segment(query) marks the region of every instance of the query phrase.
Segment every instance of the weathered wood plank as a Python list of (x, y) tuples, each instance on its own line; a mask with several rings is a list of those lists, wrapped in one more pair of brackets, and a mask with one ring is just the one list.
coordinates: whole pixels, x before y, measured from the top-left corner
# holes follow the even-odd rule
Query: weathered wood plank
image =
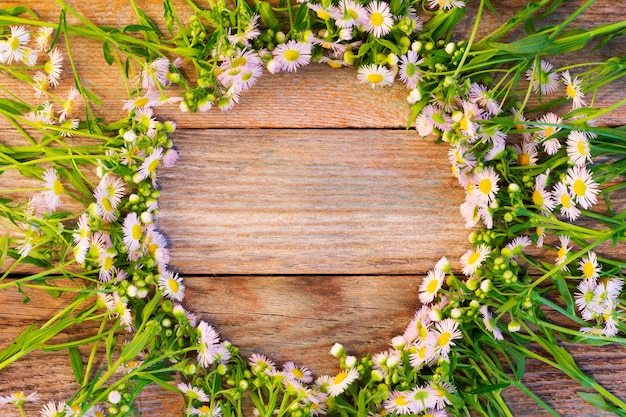
[[(215, 325), (223, 338), (235, 342), (246, 356), (254, 352), (270, 355), (279, 364), (289, 360), (308, 367), (317, 375), (336, 372), (339, 366), (328, 351), (334, 342), (342, 342), (349, 353), (359, 356), (388, 349), (390, 338), (403, 332), (419, 303), (416, 290), (422, 277), (418, 276), (282, 276), (190, 277), (186, 278), (187, 292), (186, 305), (204, 319)], [(35, 352), (0, 372), (1, 391), (38, 390), (46, 400), (66, 400), (76, 387), (66, 352), (52, 353)], [(524, 382), (564, 416), (609, 415), (599, 413), (579, 399), (575, 393), (582, 389), (560, 372), (535, 361), (529, 361)], [(0, 295), (0, 332), (3, 346), (22, 329), (34, 322), (43, 323), (68, 299), (52, 300), (41, 291), (31, 291), (32, 303), (21, 304), (21, 298), (15, 291), (3, 291)], [(602, 347), (566, 346), (584, 370), (617, 395), (624, 396), (624, 376), (626, 372), (626, 349), (609, 346)], [(155, 387), (142, 394), (142, 416), (178, 415), (181, 405), (178, 397)], [(548, 415), (519, 391), (512, 389), (507, 392), (506, 397), (516, 416), (541, 416)], [(78, 331), (61, 335), (61, 339), (96, 332), (96, 326), (82, 326)], [(10, 417), (18, 416), (11, 407), (3, 407), (3, 415)]]
[(208, 130), (176, 132), (176, 140), (181, 156), (174, 169), (163, 170), (161, 208), (158, 224), (170, 238), (173, 264), (187, 274), (307, 274), (424, 273), (445, 253), (458, 254), (467, 246), (467, 232), (457, 214), (463, 195), (449, 172), (445, 146), (439, 146), (405, 131), (353, 130)]

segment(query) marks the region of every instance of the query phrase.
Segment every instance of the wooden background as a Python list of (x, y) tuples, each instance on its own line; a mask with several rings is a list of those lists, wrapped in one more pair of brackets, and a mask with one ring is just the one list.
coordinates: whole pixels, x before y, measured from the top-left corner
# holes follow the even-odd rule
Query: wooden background
[[(161, 118), (175, 120), (179, 128), (173, 137), (181, 156), (176, 168), (161, 171), (161, 212), (157, 222), (171, 240), (172, 264), (186, 277), (186, 305), (202, 318), (216, 325), (222, 336), (240, 346), (244, 354), (260, 352), (280, 362), (292, 360), (313, 370), (316, 375), (337, 371), (337, 364), (327, 352), (335, 341), (343, 343), (349, 354), (360, 355), (386, 350), (392, 337), (402, 333), (419, 304), (417, 289), (423, 276), (442, 255), (454, 263), (469, 246), (458, 208), (464, 196), (450, 173), (445, 148), (404, 129), (409, 112), (402, 86), (373, 90), (358, 83), (354, 69), (335, 70), (317, 64), (293, 74), (265, 75), (233, 111), (191, 115), (168, 109), (158, 112)], [(0, 373), (0, 396), (18, 390), (39, 390), (44, 400), (66, 400), (76, 388), (66, 354), (35, 352)], [(73, 39), (73, 53), (83, 83), (103, 99), (105, 106), (96, 111), (111, 118), (121, 117), (125, 92), (118, 69), (106, 66), (98, 43)], [(563, 416), (604, 415), (589, 407), (575, 394), (580, 388), (561, 373), (530, 360), (524, 381)], [(16, 292), (0, 292), (0, 348), (5, 346), (30, 323), (46, 321), (66, 300), (35, 294), (25, 306)], [(626, 350), (611, 346), (596, 348), (567, 346), (583, 369), (622, 398), (626, 397)], [(71, 2), (80, 12), (98, 24), (123, 26), (134, 22), (128, 1)], [(179, 416), (181, 400), (155, 387), (142, 394), (142, 416)], [(583, 28), (597, 22), (623, 19), (626, 9), (622, 2), (598, 1), (576, 25)], [(541, 416), (547, 414), (520, 393), (511, 389), (505, 395), (516, 416)], [(491, 1), (502, 15), (488, 18), (485, 31), (504, 21), (523, 0)], [(54, 1), (23, 1), (44, 19), (56, 19), (60, 12)], [(598, 95), (600, 106), (624, 98), (624, 82)], [(626, 52), (622, 38), (593, 56), (605, 58)], [(158, 0), (136, 2), (156, 20), (163, 13)], [(603, 124), (624, 124), (624, 110), (602, 119)], [(0, 83), (27, 97), (32, 93), (2, 77)], [(6, 122), (1, 121), (0, 141), (10, 141)], [(91, 330), (84, 326), (64, 336), (75, 337)], [(7, 405), (0, 410), (1, 416), (18, 416)], [(583, 1), (571, 1), (564, 10), (572, 12)], [(72, 81), (65, 71), (62, 84), (66, 90)], [(0, 189), (10, 186), (6, 176), (0, 177)], [(0, 0), (0, 7), (18, 4)]]

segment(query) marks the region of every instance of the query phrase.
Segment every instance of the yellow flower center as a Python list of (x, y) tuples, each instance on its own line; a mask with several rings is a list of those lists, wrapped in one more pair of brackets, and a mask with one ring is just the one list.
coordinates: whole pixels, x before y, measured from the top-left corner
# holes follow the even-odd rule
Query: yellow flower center
[(135, 224), (132, 226), (131, 233), (133, 240), (139, 240), (142, 235), (142, 229), (140, 225), (139, 224)]
[(377, 27), (382, 26), (382, 25), (384, 21), (383, 15), (379, 12), (374, 12), (376, 13), (372, 13), (370, 17), (370, 21), (372, 25)]
[(149, 100), (147, 97), (140, 97), (134, 101), (134, 106), (138, 108), (143, 107), (148, 104)]
[(239, 58), (235, 58), (231, 63), (232, 68), (233, 67), (237, 67), (242, 66), (246, 64), (247, 60), (245, 57), (237, 57)]
[(574, 182), (573, 187), (573, 189), (576, 195), (579, 196), (584, 196), (586, 193), (587, 186), (586, 185), (582, 179), (578, 179)]
[(522, 166), (526, 166), (530, 165), (530, 155), (527, 153), (521, 153), (518, 157), (518, 163)]
[(586, 146), (585, 142), (581, 141), (577, 143), (577, 149), (580, 155), (584, 155), (585, 157), (588, 153), (588, 150)]
[(305, 375), (304, 374), (301, 370), (297, 368), (292, 368), (290, 372), (297, 378), (299, 379), (304, 378)]
[(337, 69), (342, 67), (342, 66), (341, 62), (337, 61), (335, 61), (332, 60), (327, 62), (327, 64), (332, 68), (333, 68)]
[(326, 21), (327, 20), (328, 20), (332, 17), (331, 14), (326, 11), (322, 10), (318, 10), (316, 13), (318, 18), (319, 18)]
[(347, 11), (346, 9), (346, 14), (351, 18), (354, 20), (358, 20), (359, 18), (359, 16), (356, 10), (352, 9), (348, 9)]
[(492, 190), (492, 182), (489, 178), (485, 178), (480, 181), (479, 188), (482, 194), (489, 194)]
[(536, 206), (541, 207), (544, 205), (544, 199), (542, 193), (537, 189), (536, 188), (533, 192), (532, 197), (533, 202)]
[(238, 75), (241, 71), (241, 69), (237, 68), (233, 68), (229, 70), (228, 73), (229, 76), (234, 76)]
[(545, 128), (545, 136), (546, 138), (551, 136), (554, 132), (554, 128), (551, 126), (549, 126)]
[(478, 260), (480, 256), (479, 252), (473, 252), (468, 258), (468, 262), (467, 260), (468, 265), (472, 265), (476, 263)]
[(102, 199), (102, 205), (105, 211), (109, 212), (113, 210), (112, 204), (111, 204), (109, 199), (105, 197), (105, 198)]
[(566, 88), (566, 93), (569, 97), (573, 99), (574, 98), (577, 96), (577, 93), (572, 84), (568, 84)]
[(440, 346), (444, 346), (448, 344), (449, 343), (451, 339), (451, 335), (450, 332), (444, 332), (442, 333), (441, 333), (437, 340), (437, 344)]
[(438, 288), (439, 284), (437, 280), (433, 279), (428, 285), (427, 288), (427, 292), (431, 294), (436, 292)]
[(428, 335), (428, 330), (427, 328), (422, 326), (419, 331), (419, 335), (421, 339), (426, 339)]
[(367, 75), (367, 81), (371, 83), (372, 84), (376, 84), (381, 83), (384, 79), (384, 77), (380, 74), (376, 73), (372, 73)]
[(202, 413), (209, 413), (210, 411), (210, 410), (209, 406), (205, 405), (204, 405), (200, 407), (199, 410)]
[(396, 406), (403, 407), (408, 405), (409, 403), (409, 401), (403, 396), (401, 395), (395, 398), (395, 402)]
[(336, 385), (340, 384), (342, 382), (348, 377), (348, 373), (346, 372), (342, 372), (335, 376), (335, 377), (333, 380), (333, 384)]
[(46, 73), (50, 75), (52, 73), (53, 67), (53, 62), (51, 61), (47, 61), (44, 66), (44, 69)]
[(564, 258), (566, 253), (566, 246), (561, 246), (563, 247), (560, 247), (558, 252), (557, 254), (558, 258)]
[(18, 37), (14, 36), (10, 39), (9, 44), (9, 46), (12, 51), (16, 51), (20, 46), (20, 42)]
[(151, 161), (147, 168), (148, 172), (153, 173), (155, 172), (158, 166), (159, 162), (159, 160), (157, 159), (153, 159), (155, 160)]
[(177, 293), (179, 290), (179, 286), (178, 282), (174, 279), (169, 279), (168, 281), (168, 285), (170, 289), (173, 293)]
[(103, 270), (106, 271), (110, 270), (112, 266), (113, 262), (113, 260), (111, 257), (107, 256), (108, 257), (105, 257), (102, 267)]
[(461, 130), (468, 130), (469, 125), (469, 121), (467, 116), (464, 115), (461, 119), (459, 123)]
[(55, 179), (53, 182), (52, 190), (53, 192), (56, 196), (60, 196), (62, 193), (64, 189), (64, 188), (61, 182)]
[(290, 62), (294, 62), (298, 60), (300, 56), (300, 52), (296, 50), (292, 49), (288, 49), (284, 54), (285, 61), (286, 60)]
[(582, 271), (586, 278), (591, 278), (593, 275), (595, 271), (595, 269), (593, 263), (589, 261), (588, 261), (584, 263)]
[(565, 193), (563, 193), (560, 198), (560, 201), (563, 207), (567, 209), (571, 208), (571, 198)]

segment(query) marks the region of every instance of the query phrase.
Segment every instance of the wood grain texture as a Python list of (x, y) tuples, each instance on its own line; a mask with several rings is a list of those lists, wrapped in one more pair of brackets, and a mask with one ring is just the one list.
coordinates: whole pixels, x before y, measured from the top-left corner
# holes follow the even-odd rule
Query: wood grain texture
[(466, 233), (458, 214), (458, 207), (462, 200), (462, 193), (449, 172), (445, 146), (438, 146), (409, 132), (378, 130), (206, 130), (176, 132), (176, 140), (181, 156), (175, 168), (162, 171), (159, 224), (170, 238), (174, 265), (187, 274), (304, 274), (425, 273), (445, 253), (459, 253), (467, 246)]
[[(457, 258), (467, 247), (466, 232), (457, 213), (462, 194), (448, 170), (445, 145), (437, 146), (403, 130), (409, 113), (403, 86), (374, 90), (357, 83), (354, 69), (335, 70), (316, 64), (295, 74), (265, 75), (232, 112), (213, 110), (205, 114), (180, 114), (173, 106), (158, 110), (160, 115), (178, 122), (175, 140), (182, 157), (175, 169), (163, 171), (160, 225), (172, 240), (172, 264), (186, 275), (187, 307), (217, 326), (222, 336), (233, 341), (246, 353), (265, 353), (279, 362), (293, 360), (318, 374), (334, 372), (338, 367), (327, 351), (334, 342), (343, 342), (350, 354), (361, 355), (386, 349), (392, 336), (401, 333), (418, 306), (417, 289), (423, 275), (441, 255)], [(66, 400), (77, 389), (66, 353), (33, 353), (0, 373), (0, 395), (17, 390), (38, 390), (45, 400)], [(105, 65), (99, 43), (72, 38), (72, 51), (83, 83), (103, 99), (104, 106), (95, 112), (115, 119), (124, 116), (121, 107), (126, 94), (119, 69)], [(580, 388), (562, 373), (530, 360), (524, 381), (564, 416), (602, 416), (576, 396)], [(5, 346), (27, 325), (48, 320), (68, 299), (53, 299), (41, 292), (27, 305), (18, 293), (0, 291), (0, 348)], [(567, 346), (583, 369), (621, 397), (625, 398), (626, 350), (612, 346), (590, 348)], [(70, 1), (83, 14), (99, 24), (121, 26), (135, 22), (127, 0)], [(180, 415), (180, 398), (153, 386), (141, 395), (141, 411), (147, 417)], [(573, 24), (578, 27), (623, 19), (625, 9), (623, 2), (598, 1)], [(626, 55), (626, 44), (620, 38), (599, 52), (582, 51), (555, 61), (558, 67), (582, 60)], [(508, 390), (506, 396), (515, 416), (541, 416), (548, 415), (519, 391)], [(44, 20), (57, 20), (60, 11), (53, 1), (3, 1), (0, 7), (24, 4), (36, 10)], [(486, 17), (481, 33), (504, 21), (524, 0), (492, 2), (501, 15)], [(625, 81), (599, 93), (597, 105), (609, 104), (624, 98)], [(158, 0), (143, 0), (136, 3), (160, 23), (161, 6)], [(32, 92), (0, 76), (0, 84), (32, 100)], [(626, 111), (622, 109), (601, 120), (602, 124), (624, 124)], [(87, 325), (62, 334), (61, 338), (77, 338), (96, 330)], [(70, 87), (71, 76), (65, 71), (60, 95)], [(562, 10), (571, 12), (584, 2), (572, 0)], [(0, 177), (0, 189), (13, 184), (16, 178)], [(15, 410), (3, 406), (2, 416), (17, 417)], [(472, 8), (462, 34), (471, 31)], [(558, 23), (561, 14), (544, 23)], [(29, 407), (30, 415), (36, 415), (37, 407)], [(36, 186), (32, 181), (17, 185)]]

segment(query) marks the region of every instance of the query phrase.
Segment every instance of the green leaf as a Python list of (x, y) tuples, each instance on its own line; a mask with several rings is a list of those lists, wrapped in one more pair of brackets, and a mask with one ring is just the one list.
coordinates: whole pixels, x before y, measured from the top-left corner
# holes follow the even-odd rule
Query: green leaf
[(24, 112), (30, 110), (30, 107), (16, 101), (6, 98), (0, 98), (0, 109), (12, 114), (16, 115), (20, 115)]
[(132, 24), (125, 26), (122, 30), (122, 32), (155, 32), (159, 29), (153, 27), (137, 24)]
[(309, 8), (306, 3), (302, 3), (299, 7), (297, 11), (295, 20), (294, 25), (294, 29), (298, 31), (303, 31), (307, 26)]
[(584, 401), (598, 409), (608, 411), (613, 411), (611, 407), (606, 402), (603, 397), (599, 394), (595, 393), (577, 392), (577, 393)]
[(504, 389), (510, 386), (510, 383), (498, 383), (500, 384), (495, 384), (483, 386), (474, 389), (469, 392), (472, 394), (483, 394), (491, 392), (498, 390)]
[(168, 384), (169, 381), (173, 381), (175, 379), (170, 376), (166, 374), (156, 374), (144, 372), (135, 372), (136, 377), (142, 379), (146, 379), (154, 383), (167, 390), (174, 392), (179, 392), (178, 388), (172, 385)]
[(573, 315), (575, 314), (575, 307), (574, 309), (575, 304), (574, 299), (567, 285), (565, 278), (560, 274), (555, 274), (552, 276), (552, 280), (555, 284), (560, 294), (562, 299), (565, 303), (568, 311)]
[(503, 51), (513, 55), (528, 56), (534, 56), (542, 53), (550, 46), (552, 42), (548, 35), (544, 33), (537, 33), (528, 36), (517, 41), (507, 44), (495, 42), (489, 42), (490, 46), (500, 51)]
[(401, 52), (400, 48), (394, 43), (386, 39), (378, 38), (376, 38), (376, 40), (379, 44), (384, 46), (397, 55), (402, 55)]
[(143, 350), (148, 346), (159, 330), (160, 326), (155, 322), (151, 320), (142, 331), (138, 332), (131, 342), (124, 346), (121, 353), (121, 357), (126, 363), (136, 357)]
[(164, 0), (163, 4), (164, 12), (163, 16), (165, 21), (166, 26), (170, 35), (174, 35), (173, 23), (174, 25), (174, 9), (172, 5), (171, 0)]
[(84, 367), (83, 361), (80, 353), (77, 347), (71, 346), (73, 347), (68, 348), (68, 352), (70, 357), (70, 361), (73, 373), (76, 380), (78, 384), (82, 384), (82, 379)]
[(271, 29), (276, 30), (280, 29), (280, 25), (274, 13), (270, 4), (269, 3), (256, 0), (255, 5), (256, 3), (256, 8), (260, 15), (266, 27)]
[(103, 43), (103, 50), (105, 61), (106, 61), (108, 65), (112, 65), (114, 61), (114, 59), (111, 53), (111, 45), (109, 41), (108, 40), (104, 42)]
[(78, 166), (74, 166), (75, 169), (69, 170), (61, 166), (57, 166), (57, 169), (61, 175), (63, 175), (74, 188), (86, 196), (90, 196), (92, 193), (89, 188), (85, 185), (83, 180), (80, 176), (80, 171), (77, 170)]
[(37, 15), (30, 9), (24, 6), (11, 6), (13, 7), (9, 7), (1, 9), (0, 10), (0, 15), (18, 16), (25, 13), (30, 15), (34, 18), (37, 19)]

